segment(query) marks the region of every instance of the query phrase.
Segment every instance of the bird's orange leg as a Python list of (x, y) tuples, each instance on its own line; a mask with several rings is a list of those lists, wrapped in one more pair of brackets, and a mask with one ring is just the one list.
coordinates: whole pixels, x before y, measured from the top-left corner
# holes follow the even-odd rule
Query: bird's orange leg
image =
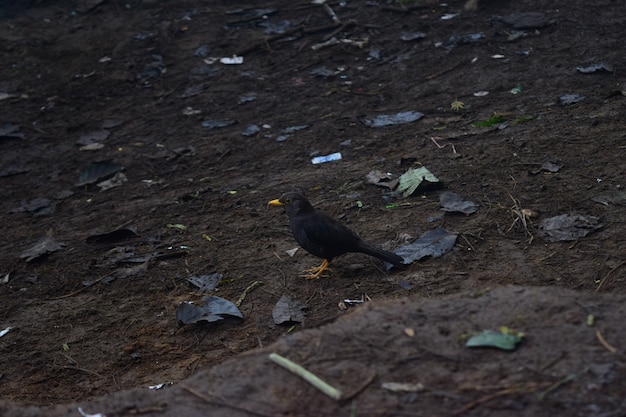
[(314, 267), (303, 271), (308, 274), (302, 275), (308, 280), (321, 278), (323, 272), (331, 269), (327, 267), (329, 267), (330, 263), (329, 261), (325, 259), (321, 265), (317, 267)]

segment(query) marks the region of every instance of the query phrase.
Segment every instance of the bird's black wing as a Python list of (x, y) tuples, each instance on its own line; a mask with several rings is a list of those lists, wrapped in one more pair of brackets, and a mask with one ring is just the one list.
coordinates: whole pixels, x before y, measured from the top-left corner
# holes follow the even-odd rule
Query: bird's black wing
[(317, 212), (313, 215), (299, 217), (292, 227), (295, 238), (304, 249), (316, 256), (326, 259), (331, 259), (342, 254), (355, 251), (358, 247), (359, 237), (348, 228), (336, 220), (320, 212)]

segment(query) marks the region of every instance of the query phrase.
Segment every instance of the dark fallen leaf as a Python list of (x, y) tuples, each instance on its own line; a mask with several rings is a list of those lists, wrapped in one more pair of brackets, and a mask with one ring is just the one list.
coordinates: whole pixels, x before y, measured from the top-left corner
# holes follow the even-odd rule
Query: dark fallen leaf
[(539, 232), (546, 240), (554, 242), (559, 241), (564, 241), (575, 240), (585, 236), (603, 226), (598, 217), (573, 214), (564, 214), (542, 220), (539, 224)]
[(223, 277), (223, 275), (219, 273), (214, 273), (209, 275), (191, 276), (187, 278), (187, 281), (197, 287), (203, 291), (209, 292), (216, 288)]
[(581, 73), (586, 74), (588, 74), (598, 72), (613, 72), (613, 68), (610, 64), (606, 64), (606, 63), (601, 62), (599, 63), (593, 64), (586, 67), (579, 66), (575, 68)]
[(12, 209), (8, 212), (12, 213), (27, 212), (31, 213), (36, 217), (41, 216), (48, 215), (53, 213), (56, 205), (51, 200), (44, 198), (36, 198), (29, 201), (22, 201), (20, 207)]
[(507, 24), (518, 30), (525, 29), (530, 29), (541, 28), (550, 25), (555, 22), (543, 13), (537, 12), (526, 12), (524, 13), (517, 13), (501, 17), (500, 19)]
[(117, 270), (115, 274), (114, 273), (115, 278), (125, 278), (131, 276), (144, 276), (148, 269), (149, 262), (145, 262), (134, 266), (126, 268), (121, 268)]
[(283, 295), (277, 302), (272, 311), (272, 316), (275, 323), (279, 325), (286, 324), (301, 323), (304, 318), (304, 313), (303, 311), (306, 307), (299, 301), (287, 295)]
[(362, 119), (363, 124), (367, 126), (375, 128), (387, 126), (392, 125), (403, 124), (413, 122), (418, 120), (422, 118), (425, 114), (415, 111), (408, 111), (404, 112), (400, 112), (395, 114), (387, 115), (380, 115), (366, 118)]
[(184, 302), (180, 303), (176, 310), (176, 319), (179, 324), (186, 324), (200, 322), (198, 321), (215, 322), (229, 318), (239, 321), (244, 317), (234, 303), (219, 297), (213, 296), (208, 296), (203, 299), (202, 304), (198, 305), (188, 302)]
[(372, 184), (388, 188), (393, 190), (397, 186), (399, 182), (399, 178), (393, 179), (391, 175), (387, 173), (383, 173), (382, 171), (378, 170), (373, 170), (368, 173), (366, 177), (367, 181)]
[(24, 167), (26, 166), (14, 165), (10, 165), (1, 170), (0, 171), (0, 177), (6, 177), (19, 174), (22, 174), (30, 171), (30, 168)]
[(96, 162), (84, 167), (80, 170), (78, 186), (88, 185), (100, 181), (102, 181), (112, 176), (125, 168), (123, 166), (109, 161), (103, 161), (101, 162)]
[(211, 129), (221, 128), (229, 126), (235, 124), (235, 121), (231, 120), (207, 120), (201, 123), (204, 128)]
[(105, 243), (108, 244), (115, 243), (134, 238), (139, 236), (136, 231), (136, 227), (129, 227), (127, 228), (117, 229), (110, 232), (99, 234), (91, 235), (86, 239), (86, 243), (91, 244), (101, 244)]
[(479, 204), (471, 200), (467, 200), (460, 195), (452, 192), (444, 192), (440, 194), (440, 203), (443, 210), (449, 212), (459, 212), (463, 213), (467, 215), (474, 213), (478, 210)]
[(424, 233), (421, 237), (409, 244), (400, 247), (395, 250), (395, 253), (403, 258), (405, 264), (409, 264), (426, 256), (439, 257), (452, 249), (458, 236), (449, 232), (441, 228), (437, 228)]
[(403, 32), (400, 37), (401, 40), (407, 42), (424, 39), (426, 36), (426, 34), (422, 32), (414, 32), (406, 33), (408, 32)]
[(26, 139), (26, 134), (19, 132), (20, 126), (11, 124), (6, 124), (0, 127), (0, 138), (19, 139)]
[(101, 192), (114, 188), (118, 187), (122, 185), (127, 182), (127, 178), (125, 174), (121, 172), (117, 172), (113, 177), (103, 181), (97, 183), (96, 186), (99, 187)]
[(99, 143), (105, 140), (109, 137), (110, 133), (108, 130), (97, 130), (99, 131), (94, 131), (81, 136), (79, 138), (76, 142), (77, 145), (82, 146), (86, 146), (95, 143)]
[(61, 249), (67, 245), (61, 242), (56, 241), (54, 238), (47, 236), (37, 241), (33, 246), (26, 250), (21, 253), (20, 258), (25, 259), (27, 263), (35, 260)]
[(583, 101), (587, 97), (577, 94), (568, 94), (561, 96), (559, 99), (559, 104), (564, 105), (568, 105), (577, 103)]
[(542, 164), (540, 168), (528, 171), (530, 175), (536, 175), (542, 172), (558, 173), (557, 172), (564, 166), (557, 160), (553, 161), (547, 161)]

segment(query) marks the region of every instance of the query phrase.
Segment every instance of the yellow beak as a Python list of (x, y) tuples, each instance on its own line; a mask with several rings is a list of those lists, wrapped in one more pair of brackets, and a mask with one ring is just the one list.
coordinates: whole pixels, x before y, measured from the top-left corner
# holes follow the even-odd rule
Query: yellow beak
[(280, 201), (277, 199), (275, 199), (268, 202), (268, 205), (275, 206), (284, 206), (284, 204)]

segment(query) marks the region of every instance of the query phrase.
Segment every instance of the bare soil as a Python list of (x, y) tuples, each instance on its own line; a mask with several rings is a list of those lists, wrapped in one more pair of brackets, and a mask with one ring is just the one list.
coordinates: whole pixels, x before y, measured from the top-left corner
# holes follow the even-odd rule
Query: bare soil
[[(78, 415), (77, 406), (109, 416), (150, 415), (342, 415), (623, 415), (625, 408), (623, 307), (626, 295), (625, 127), (626, 101), (624, 40), (626, 3), (618, 0), (482, 2), (476, 11), (463, 10), (464, 2), (329, 2), (338, 24), (323, 6), (302, 2), (233, 3), (226, 1), (85, 1), (14, 2), (0, 5), (0, 210), (3, 214), (0, 260), (0, 329), (13, 328), (0, 339), (0, 414), (10, 416)], [(354, 253), (334, 260), (330, 277), (307, 282), (300, 273), (321, 261), (299, 249), (292, 257), (285, 252), (296, 247), (281, 209), (268, 209), (267, 202), (294, 188), (305, 192), (314, 205), (344, 222), (366, 240), (391, 250), (438, 226), (459, 235), (453, 251), (388, 273), (379, 260)], [(181, 301), (199, 302), (207, 295), (188, 283), (188, 276), (223, 274), (214, 295), (240, 303), (244, 321), (179, 325), (174, 314)], [(423, 190), (406, 199), (365, 179), (370, 170), (389, 172), (393, 177), (423, 165), (443, 181), (443, 189)], [(540, 232), (539, 221), (562, 214), (597, 217), (601, 227), (576, 240), (551, 242)], [(267, 360), (268, 352), (280, 352), (340, 386), (348, 399), (335, 402)], [(515, 352), (464, 348), (466, 335), (504, 325), (527, 334)], [(272, 308), (284, 293), (307, 305), (305, 320), (290, 327), (273, 324)], [(439, 196), (444, 189), (479, 202), (479, 211), (470, 215), (441, 211)], [(120, 185), (106, 190), (81, 178), (89, 167), (100, 167), (118, 165)], [(407, 111), (424, 113), (419, 121), (377, 128), (366, 126), (364, 118)], [(398, 393), (380, 388), (383, 382), (422, 383), (420, 390)], [(341, 151), (342, 160), (314, 165), (310, 158)], [(241, 65), (226, 65), (210, 59), (236, 56), (245, 59)], [(345, 299), (365, 300), (365, 305), (346, 306)], [(50, 253), (32, 252), (45, 241)], [(100, 236), (118, 230), (132, 230), (136, 233)], [(247, 136), (242, 134), (252, 124), (260, 130)], [(158, 392), (146, 387), (166, 383)], [(567, 94), (581, 101), (563, 102)]]

